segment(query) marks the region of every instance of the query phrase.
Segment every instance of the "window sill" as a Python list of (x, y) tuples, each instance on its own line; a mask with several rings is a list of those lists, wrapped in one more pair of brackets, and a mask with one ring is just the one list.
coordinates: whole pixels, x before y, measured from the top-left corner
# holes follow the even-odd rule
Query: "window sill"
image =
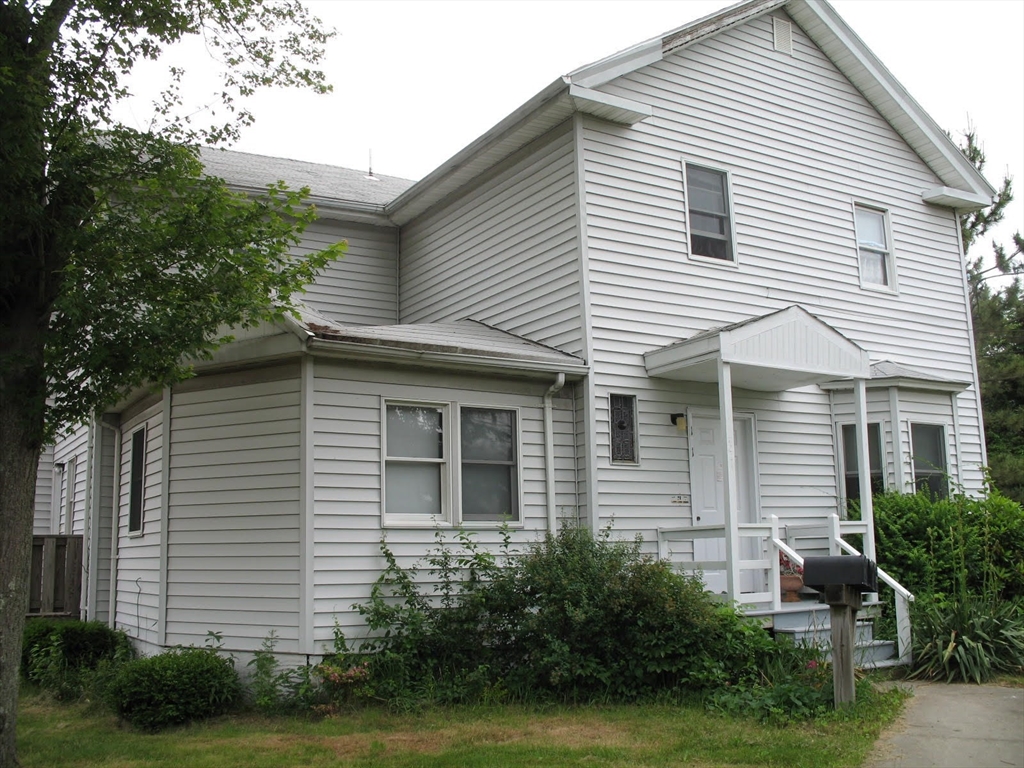
[(898, 290), (896, 287), (862, 282), (859, 287), (865, 291), (893, 296), (898, 296)]
[(739, 265), (735, 259), (722, 259), (695, 254), (687, 253), (687, 259), (695, 263), (710, 265), (733, 269), (738, 269)]

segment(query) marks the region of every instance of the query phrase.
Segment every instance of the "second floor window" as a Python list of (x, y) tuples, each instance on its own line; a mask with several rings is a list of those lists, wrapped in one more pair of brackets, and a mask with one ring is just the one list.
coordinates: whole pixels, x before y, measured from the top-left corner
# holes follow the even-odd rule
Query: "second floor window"
[(855, 220), (861, 279), (862, 285), (870, 287), (893, 288), (895, 284), (891, 246), (889, 240), (887, 217), (884, 211), (856, 205), (855, 210)]
[(685, 169), (688, 223), (691, 255), (717, 259), (725, 261), (734, 261), (734, 245), (732, 241), (732, 224), (730, 214), (728, 178), (725, 172), (686, 163)]

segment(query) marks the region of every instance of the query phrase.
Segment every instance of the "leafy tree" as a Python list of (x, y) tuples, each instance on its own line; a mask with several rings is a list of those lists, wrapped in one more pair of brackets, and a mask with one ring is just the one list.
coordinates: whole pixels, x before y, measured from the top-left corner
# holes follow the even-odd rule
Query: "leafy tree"
[[(262, 86), (280, 85), (329, 90), (316, 66), (329, 36), (296, 0), (3, 0), (0, 10), (0, 283), (0, 766), (15, 765), (15, 706), (22, 626), (27, 606), (35, 476), (42, 444), (142, 384), (166, 384), (190, 375), (187, 360), (206, 356), (225, 338), (222, 328), (249, 326), (288, 311), (289, 296), (309, 282), (329, 259), (340, 254), (340, 245), (304, 260), (288, 253), (314, 212), (302, 205), (303, 195), (278, 185), (256, 200), (230, 192), (221, 180), (204, 177), (197, 146), (232, 140), (251, 119), (243, 100)], [(198, 33), (223, 66), (224, 79), (215, 96), (222, 117), (201, 125), (196, 115), (179, 118), (181, 70), (172, 69), (150, 130), (138, 132), (114, 122), (112, 107), (127, 95), (127, 77), (139, 61), (158, 58), (165, 46)]]
[[(992, 241), (992, 264), (986, 264), (982, 256), (968, 260), (967, 267), (979, 378), (986, 433), (986, 445), (992, 482), (1001, 492), (1020, 503), (1024, 503), (1024, 305), (1020, 275), (1024, 273), (1024, 237), (1018, 232), (1012, 235), (1012, 250)], [(1003, 220), (1006, 208), (1013, 199), (1012, 177), (1005, 176), (993, 205), (983, 210), (962, 216), (960, 222), (965, 254), (993, 226)], [(960, 149), (979, 171), (984, 169), (985, 156), (973, 129), (967, 129)], [(993, 288), (988, 281), (993, 278), (1013, 276), (1012, 281), (1000, 288)]]

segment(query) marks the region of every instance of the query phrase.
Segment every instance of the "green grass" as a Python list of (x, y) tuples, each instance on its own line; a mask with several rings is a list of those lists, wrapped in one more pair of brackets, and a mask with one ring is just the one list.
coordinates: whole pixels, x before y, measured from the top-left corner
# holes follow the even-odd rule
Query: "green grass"
[(853, 710), (804, 723), (765, 726), (753, 720), (707, 713), (698, 704), (543, 708), (507, 707), (436, 709), (414, 715), (395, 715), (376, 710), (363, 710), (318, 721), (293, 718), (227, 717), (150, 736), (132, 730), (107, 712), (85, 704), (61, 705), (33, 692), (22, 693), (18, 718), (18, 749), (23, 768), (47, 766), (132, 768), (187, 765), (194, 768), (309, 766), (372, 766), (376, 768), (470, 768), (532, 766), (642, 767), (651, 766), (815, 766), (859, 766), (883, 727), (897, 716), (905, 696), (898, 690), (861, 698)]

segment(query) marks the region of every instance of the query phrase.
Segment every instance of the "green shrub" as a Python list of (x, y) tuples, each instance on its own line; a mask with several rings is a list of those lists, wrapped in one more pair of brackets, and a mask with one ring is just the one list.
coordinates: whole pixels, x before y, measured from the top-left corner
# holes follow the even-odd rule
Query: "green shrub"
[(969, 594), (962, 594), (949, 598), (924, 596), (916, 601), (912, 608), (914, 667), (911, 676), (917, 678), (983, 683), (1002, 672), (1024, 673), (1024, 599), (1006, 601)]
[(960, 579), (964, 580), (968, 592), (979, 595), (990, 592), (1004, 599), (1024, 598), (1024, 508), (994, 491), (978, 499), (958, 495), (946, 500), (932, 500), (921, 494), (912, 495), (889, 493), (874, 497), (874, 514), (879, 565), (914, 593), (952, 596), (958, 592)]
[(23, 636), (22, 657), (22, 673), (60, 701), (81, 698), (89, 688), (106, 679), (106, 666), (134, 658), (134, 651), (127, 635), (100, 622), (52, 619), (31, 619), (26, 624)]
[[(363, 645), (366, 681), (358, 680), (364, 695), (404, 707), (425, 701), (448, 702), (522, 700), (625, 701), (757, 679), (759, 664), (777, 648), (763, 630), (713, 599), (699, 580), (674, 573), (669, 566), (640, 554), (640, 542), (611, 542), (608, 532), (596, 538), (586, 529), (570, 527), (533, 545), (523, 555), (511, 556), (506, 545), (501, 568), (493, 556), (479, 551), (467, 534), (461, 532), (457, 549), (442, 545), (427, 558), (434, 595), (423, 594), (416, 569), (402, 570), (386, 546), (381, 546), (388, 565), (373, 590), (370, 603), (358, 607), (377, 636)], [(351, 663), (340, 671), (339, 680), (364, 675)]]
[(232, 659), (223, 657), (211, 648), (177, 648), (156, 656), (134, 660), (122, 666), (111, 681), (108, 694), (109, 703), (118, 715), (142, 730), (151, 731), (213, 716), (227, 711), (240, 701), (242, 689)]

